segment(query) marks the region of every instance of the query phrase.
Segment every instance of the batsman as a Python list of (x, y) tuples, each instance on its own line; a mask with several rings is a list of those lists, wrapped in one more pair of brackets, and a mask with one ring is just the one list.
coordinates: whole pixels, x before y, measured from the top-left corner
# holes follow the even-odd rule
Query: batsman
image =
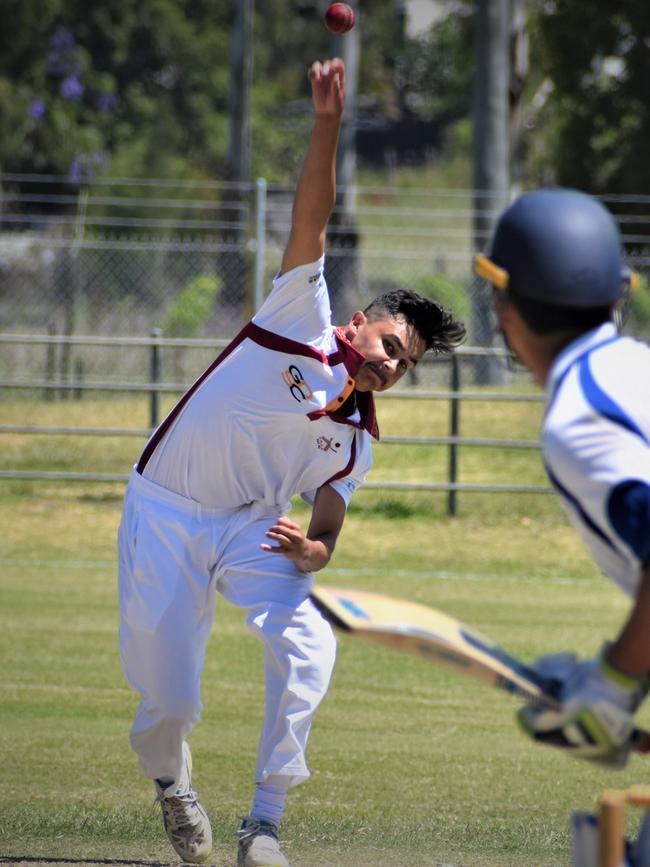
[(507, 344), (545, 389), (546, 407), (542, 430), (543, 455), (549, 478), (598, 567), (632, 599), (629, 614), (613, 641), (605, 642), (596, 658), (581, 661), (571, 652), (544, 657), (535, 664), (539, 673), (557, 681), (560, 701), (560, 710), (525, 707), (518, 713), (521, 726), (534, 740), (557, 747), (577, 756), (622, 768), (630, 752), (635, 713), (648, 693), (650, 666), (650, 347), (619, 333), (614, 315), (634, 280), (623, 260), (622, 241), (614, 218), (599, 200), (574, 189), (538, 189), (520, 196), (499, 218), (489, 256), (475, 256), (475, 272), (492, 284), (494, 309)]
[[(212, 626), (217, 594), (244, 611), (249, 628), (264, 646), (265, 701), (251, 809), (238, 832), (238, 864), (242, 867), (288, 867), (278, 839), (288, 791), (311, 776), (305, 752), (314, 715), (328, 688), (335, 657), (333, 630), (308, 598), (315, 572), (329, 563), (350, 500), (371, 466), (371, 439), (378, 436), (372, 393), (392, 388), (428, 349), (446, 353), (464, 338), (464, 327), (438, 304), (405, 289), (382, 294), (341, 328), (333, 327), (324, 269), (325, 232), (336, 194), (336, 152), (345, 98), (345, 70), (341, 59), (314, 63), (309, 70), (314, 116), (312, 134), (294, 198), (290, 235), (272, 291), (252, 320), (190, 388), (148, 441), (127, 486), (119, 534), (120, 644), (124, 672), (141, 699), (129, 737), (145, 776), (152, 781), (170, 843), (184, 861), (198, 863), (210, 856), (212, 825), (191, 784), (191, 756), (187, 739), (202, 710), (200, 689), (206, 645)], [(313, 507), (307, 531), (288, 515), (291, 498), (298, 493)]]

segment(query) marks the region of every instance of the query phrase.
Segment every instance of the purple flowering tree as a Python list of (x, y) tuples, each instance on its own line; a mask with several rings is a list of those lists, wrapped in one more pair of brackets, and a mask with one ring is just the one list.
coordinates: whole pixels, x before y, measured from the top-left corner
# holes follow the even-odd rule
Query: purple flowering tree
[(118, 0), (108, 3), (82, 3), (78, 0), (22, 0), (15, 2), (0, 31), (0, 167), (5, 172), (50, 174), (69, 177), (74, 184), (88, 181), (98, 172), (120, 176), (147, 176), (191, 178), (217, 176), (223, 171), (228, 126), (229, 48), (236, 3), (180, 3), (176, 0)]
[(81, 80), (75, 75), (70, 75), (61, 82), (60, 89), (61, 96), (65, 99), (72, 102), (80, 102), (82, 98), (85, 88), (85, 86)]
[(121, 103), (114, 75), (94, 69), (90, 52), (84, 48), (71, 27), (60, 25), (53, 29), (47, 40), (47, 47), (40, 66), (36, 65), (32, 71), (31, 95), (24, 105), (23, 123), (24, 135), (21, 147), (26, 161), (32, 160), (31, 170), (66, 175), (70, 183), (77, 185), (87, 182), (99, 172), (105, 170), (109, 162), (111, 124)]

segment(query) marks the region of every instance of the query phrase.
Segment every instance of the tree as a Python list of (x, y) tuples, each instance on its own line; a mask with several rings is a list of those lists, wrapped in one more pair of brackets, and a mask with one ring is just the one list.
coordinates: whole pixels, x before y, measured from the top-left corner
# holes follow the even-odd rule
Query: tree
[(227, 64), (221, 60), (227, 53), (232, 4), (209, 0), (119, 0), (109, 5), (98, 0), (11, 0), (0, 37), (0, 119), (5, 130), (9, 122), (14, 133), (0, 142), (0, 163), (5, 172), (38, 172), (68, 175), (73, 184), (105, 169), (110, 159), (112, 174), (189, 176), (217, 172), (222, 168), (226, 129)]
[(579, 187), (591, 192), (641, 193), (650, 191), (650, 161), (646, 158), (650, 137), (650, 105), (647, 100), (650, 84), (650, 19), (646, 0), (619, 0), (615, 5), (599, 7), (598, 14), (592, 14), (581, 0), (557, 0), (552, 3), (545, 3), (537, 13), (537, 37), (533, 42), (536, 54), (535, 63), (543, 69), (549, 83), (550, 96), (540, 118), (539, 126), (546, 143), (533, 168), (547, 178), (549, 174), (558, 184)]
[[(0, 169), (4, 172), (68, 175), (74, 184), (97, 175), (184, 178), (226, 178), (229, 127), (228, 112), (230, 43), (238, 0), (71, 0), (3, 0), (3, 27), (0, 31)], [(311, 60), (329, 55), (331, 35), (322, 22), (325, 0), (255, 0), (253, 79), (251, 99), (251, 177), (263, 175), (275, 183), (295, 180), (309, 131), (309, 89), (305, 72)], [(407, 111), (423, 119), (439, 114), (457, 117), (468, 109), (470, 68), (467, 19), (451, 17), (423, 41), (406, 38), (397, 22), (398, 3), (358, 0), (360, 49), (359, 92), (372, 113), (392, 119)]]
[(474, 51), (472, 35), (473, 11), (471, 4), (443, 18), (432, 26), (429, 32), (417, 38), (405, 38), (396, 59), (396, 74), (400, 103), (403, 110), (423, 119), (444, 118), (448, 123), (468, 116), (474, 65)]

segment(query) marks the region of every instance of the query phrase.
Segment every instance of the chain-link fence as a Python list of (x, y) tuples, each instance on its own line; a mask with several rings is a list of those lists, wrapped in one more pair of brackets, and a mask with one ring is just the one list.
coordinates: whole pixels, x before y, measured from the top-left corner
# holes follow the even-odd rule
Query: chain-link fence
[[(248, 320), (269, 289), (289, 231), (293, 189), (272, 185), (148, 180), (110, 180), (79, 189), (55, 177), (3, 175), (0, 220), (0, 333), (149, 336), (155, 328), (167, 337), (229, 338)], [(486, 343), (475, 338), (491, 331), (475, 318), (489, 306), (479, 303), (487, 288), (471, 276), (471, 255), (489, 239), (474, 237), (474, 194), (470, 191), (426, 191), (419, 189), (357, 187), (333, 213), (328, 236), (327, 274), (336, 321), (346, 322), (353, 311), (387, 289), (403, 285), (438, 299), (468, 323), (470, 343)], [(95, 348), (51, 345), (42, 359), (28, 343), (1, 346), (0, 376), (5, 379), (46, 374), (61, 381), (81, 376), (137, 380), (141, 360), (126, 350), (118, 355)], [(650, 197), (610, 197), (606, 201), (620, 221), (631, 265), (645, 275), (650, 267)], [(171, 359), (174, 380), (184, 380), (195, 371), (186, 371), (182, 348)], [(647, 321), (641, 304), (633, 324), (642, 332)], [(490, 197), (483, 197), (485, 212), (490, 213)]]

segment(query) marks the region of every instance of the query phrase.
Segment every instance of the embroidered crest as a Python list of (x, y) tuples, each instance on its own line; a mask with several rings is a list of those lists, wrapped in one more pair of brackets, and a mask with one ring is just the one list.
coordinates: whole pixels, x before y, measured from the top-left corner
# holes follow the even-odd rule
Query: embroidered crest
[(331, 450), (336, 454), (341, 445), (341, 442), (334, 442), (334, 437), (319, 436), (316, 441), (316, 443), (319, 449), (326, 452)]

